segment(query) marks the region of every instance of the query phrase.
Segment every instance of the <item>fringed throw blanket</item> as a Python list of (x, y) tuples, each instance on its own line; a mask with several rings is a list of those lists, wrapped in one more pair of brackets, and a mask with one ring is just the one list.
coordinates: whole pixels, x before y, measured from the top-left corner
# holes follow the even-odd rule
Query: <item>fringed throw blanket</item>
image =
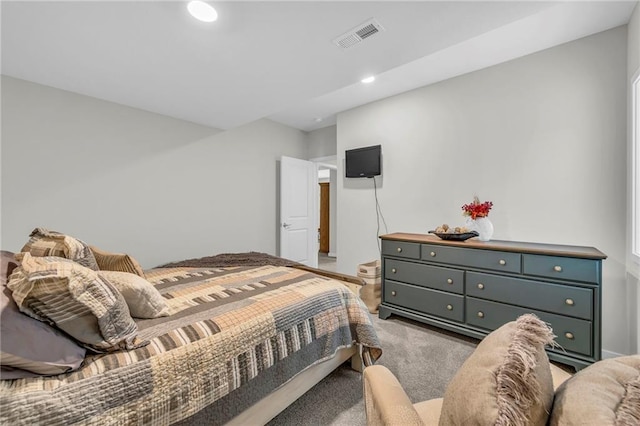
[(381, 355), (380, 345), (366, 308), (361, 301), (340, 282), (299, 269), (270, 266), (251, 267), (242, 266), (222, 268), (159, 268), (147, 272), (146, 276), (167, 300), (171, 313), (169, 317), (137, 321), (140, 338), (151, 340), (149, 345), (138, 349), (88, 357), (78, 371), (58, 376), (0, 381), (0, 424), (53, 425), (89, 424), (102, 425), (163, 425), (185, 422), (198, 423), (198, 412), (207, 407), (208, 418), (215, 418), (214, 424), (223, 424), (308, 367), (333, 356), (339, 348), (359, 344), (363, 346), (365, 362), (371, 362)]

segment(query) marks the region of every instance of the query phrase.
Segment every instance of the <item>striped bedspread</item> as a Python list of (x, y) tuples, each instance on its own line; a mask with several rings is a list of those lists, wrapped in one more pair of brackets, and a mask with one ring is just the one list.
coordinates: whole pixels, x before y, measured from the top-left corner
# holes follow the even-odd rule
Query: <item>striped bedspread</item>
[(164, 425), (176, 423), (197, 423), (198, 412), (207, 406), (207, 419), (216, 418), (215, 424), (223, 424), (311, 365), (332, 357), (339, 348), (359, 344), (364, 348), (365, 361), (377, 359), (382, 353), (367, 310), (363, 303), (340, 282), (299, 269), (272, 266), (246, 267), (216, 268), (164, 268), (147, 271), (147, 277), (167, 300), (172, 314), (168, 317), (137, 321), (140, 338), (149, 340), (150, 344), (136, 350), (89, 356), (78, 371), (58, 376), (0, 381), (0, 424), (55, 425), (85, 424), (108, 425), (119, 424)]

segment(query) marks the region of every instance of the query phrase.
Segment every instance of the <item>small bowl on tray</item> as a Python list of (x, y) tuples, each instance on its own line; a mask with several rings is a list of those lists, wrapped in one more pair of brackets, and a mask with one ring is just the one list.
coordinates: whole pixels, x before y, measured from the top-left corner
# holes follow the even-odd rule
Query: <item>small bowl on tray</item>
[(444, 233), (438, 232), (431, 230), (427, 232), (434, 234), (443, 240), (460, 241), (464, 241), (471, 238), (479, 236), (479, 233), (475, 231), (466, 232), (462, 233)]

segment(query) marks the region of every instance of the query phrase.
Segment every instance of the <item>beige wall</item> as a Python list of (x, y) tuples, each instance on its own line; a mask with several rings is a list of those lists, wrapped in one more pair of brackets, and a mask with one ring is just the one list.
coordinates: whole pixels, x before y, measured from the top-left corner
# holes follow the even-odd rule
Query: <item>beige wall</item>
[(337, 135), (337, 130), (335, 125), (308, 132), (309, 156), (310, 159), (336, 155)]
[[(632, 334), (635, 338), (632, 344), (636, 353), (640, 353), (640, 265), (637, 259), (631, 258), (631, 237), (632, 227), (631, 223), (632, 203), (632, 165), (633, 158), (632, 153), (632, 130), (633, 122), (631, 118), (632, 107), (630, 102), (629, 104), (628, 137), (628, 166), (627, 170), (628, 176), (628, 209), (627, 228), (629, 231), (627, 234), (627, 244), (628, 250), (627, 271), (628, 293), (627, 300), (629, 312), (629, 321), (632, 326)], [(633, 77), (640, 73), (640, 6), (636, 5), (632, 16), (628, 25), (628, 37), (627, 76), (629, 85), (628, 93), (630, 94), (632, 89), (631, 85)], [(631, 101), (631, 95), (628, 100)]]
[[(338, 176), (343, 175), (341, 168), (345, 150), (357, 146), (381, 144), (383, 153), (383, 176), (378, 179), (378, 198), (390, 232), (409, 232), (424, 233), (442, 223), (457, 225), (463, 223), (460, 207), (476, 194), (482, 199), (495, 202), (490, 217), (495, 227), (494, 239), (594, 246), (609, 255), (603, 266), (603, 348), (610, 353), (631, 353), (630, 330), (626, 309), (627, 282), (625, 278), (626, 156), (626, 106), (627, 34), (625, 26), (357, 108), (338, 115)], [(373, 180), (341, 178), (338, 189), (338, 271), (353, 274), (357, 264), (378, 258)]]
[(637, 3), (628, 26), (628, 70), (629, 76), (633, 75), (640, 67), (640, 7)]
[(2, 76), (2, 208), (2, 249), (16, 251), (20, 249), (34, 227), (41, 226), (68, 233), (105, 249), (133, 254), (146, 268), (168, 261), (225, 252), (258, 251), (276, 254), (276, 161), (283, 155), (307, 159), (308, 151), (305, 133), (268, 120), (262, 120), (225, 132), (68, 92)]

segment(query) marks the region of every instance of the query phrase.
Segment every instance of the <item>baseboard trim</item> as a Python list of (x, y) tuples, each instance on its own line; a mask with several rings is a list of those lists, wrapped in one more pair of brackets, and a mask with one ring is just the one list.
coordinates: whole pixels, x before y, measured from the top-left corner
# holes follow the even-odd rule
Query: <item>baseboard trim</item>
[(625, 356), (627, 355), (623, 354), (622, 354), (610, 351), (604, 350), (603, 349), (601, 353), (602, 355), (602, 359), (609, 359)]

